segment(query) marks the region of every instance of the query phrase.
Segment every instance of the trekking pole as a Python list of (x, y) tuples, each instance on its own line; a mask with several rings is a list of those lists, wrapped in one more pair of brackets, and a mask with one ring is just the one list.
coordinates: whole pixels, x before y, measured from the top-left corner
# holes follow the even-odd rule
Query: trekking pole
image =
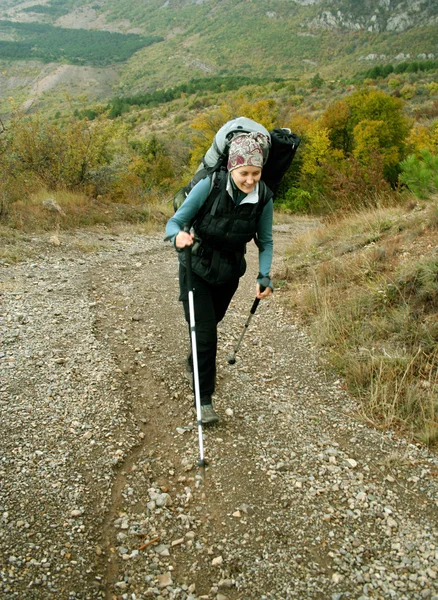
[[(235, 364), (236, 360), (236, 355), (237, 353), (245, 333), (248, 328), (252, 318), (259, 304), (260, 299), (256, 297), (251, 308), (250, 313), (246, 322), (243, 329), (239, 339), (236, 345), (235, 345), (233, 353), (229, 356), (228, 361), (229, 364)], [(270, 281), (268, 277), (264, 277), (261, 281), (260, 286), (260, 291), (263, 292), (266, 288), (269, 285)]]
[(192, 247), (190, 246), (185, 246), (184, 251), (185, 252), (187, 280), (188, 295), (190, 322), (190, 329), (193, 369), (194, 392), (197, 420), (200, 457), (198, 464), (203, 470), (207, 463), (204, 458), (203, 438), (201, 412), (200, 393), (199, 376), (195, 324), (194, 297), (191, 257)]

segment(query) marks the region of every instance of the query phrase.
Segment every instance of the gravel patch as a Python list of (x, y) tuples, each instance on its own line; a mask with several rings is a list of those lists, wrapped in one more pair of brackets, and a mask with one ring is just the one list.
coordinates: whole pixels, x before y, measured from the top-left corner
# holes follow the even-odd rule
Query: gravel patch
[[(175, 252), (158, 236), (79, 233), (60, 237), (60, 246), (51, 245), (48, 235), (27, 240), (33, 258), (16, 265), (0, 264), (0, 557), (0, 597), (4, 599), (176, 599), (180, 600), (395, 599), (438, 599), (438, 457), (421, 447), (371, 428), (359, 418), (357, 404), (345, 393), (342, 381), (326, 371), (307, 333), (294, 322), (281, 289), (259, 306), (232, 367), (226, 361), (244, 325), (253, 301), (257, 256), (254, 248), (248, 252), (249, 269), (219, 330), (218, 384), (215, 403), (222, 422), (204, 430), (204, 447), (208, 465), (203, 474), (196, 466), (199, 451), (192, 394), (183, 375), (188, 333), (177, 298), (177, 268)], [(289, 242), (313, 223), (303, 220), (275, 229), (277, 267)]]

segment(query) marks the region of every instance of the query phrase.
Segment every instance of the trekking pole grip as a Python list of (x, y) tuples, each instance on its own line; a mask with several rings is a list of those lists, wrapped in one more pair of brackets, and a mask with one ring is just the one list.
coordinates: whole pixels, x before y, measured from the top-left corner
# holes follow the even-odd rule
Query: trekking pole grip
[[(261, 280), (260, 285), (260, 291), (262, 294), (268, 285), (269, 285), (270, 281), (268, 277), (265, 277)], [(255, 298), (251, 309), (249, 313), (253, 315), (255, 313), (257, 308), (260, 301), (260, 299), (259, 298)]]
[[(193, 281), (192, 272), (192, 260), (191, 262), (192, 247), (190, 246), (185, 246), (184, 248), (186, 272), (187, 274), (187, 285), (189, 290), (193, 289), (192, 279)], [(189, 233), (189, 228), (186, 225), (183, 230), (187, 233)]]

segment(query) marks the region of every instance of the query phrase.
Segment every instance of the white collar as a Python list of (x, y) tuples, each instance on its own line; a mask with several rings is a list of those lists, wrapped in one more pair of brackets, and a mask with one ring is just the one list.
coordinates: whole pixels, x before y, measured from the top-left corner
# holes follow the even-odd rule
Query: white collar
[[(259, 183), (257, 183), (254, 189), (244, 197), (240, 203), (240, 205), (247, 203), (256, 204), (259, 199)], [(233, 189), (231, 181), (231, 176), (232, 175), (228, 174), (227, 186), (226, 189), (228, 193), (232, 198), (234, 197), (233, 193)]]

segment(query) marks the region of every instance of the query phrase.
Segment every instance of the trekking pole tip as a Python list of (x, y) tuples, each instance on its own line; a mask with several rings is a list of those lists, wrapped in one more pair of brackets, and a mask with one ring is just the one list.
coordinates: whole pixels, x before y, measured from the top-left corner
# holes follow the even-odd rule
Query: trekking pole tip
[(233, 356), (232, 356), (228, 358), (228, 362), (231, 366), (232, 365), (236, 363), (236, 358)]
[(205, 468), (204, 467), (208, 464), (207, 461), (204, 459), (200, 459), (197, 464), (197, 466)]

